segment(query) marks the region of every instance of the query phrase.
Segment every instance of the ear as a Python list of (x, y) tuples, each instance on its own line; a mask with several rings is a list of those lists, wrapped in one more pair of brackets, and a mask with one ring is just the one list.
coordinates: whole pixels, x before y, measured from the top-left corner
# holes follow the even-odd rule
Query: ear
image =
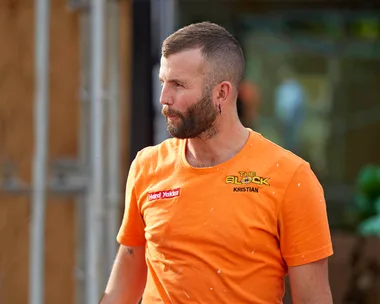
[(216, 101), (217, 105), (224, 105), (229, 98), (230, 100), (232, 93), (232, 85), (231, 83), (227, 81), (223, 81), (215, 86), (214, 90), (214, 94)]

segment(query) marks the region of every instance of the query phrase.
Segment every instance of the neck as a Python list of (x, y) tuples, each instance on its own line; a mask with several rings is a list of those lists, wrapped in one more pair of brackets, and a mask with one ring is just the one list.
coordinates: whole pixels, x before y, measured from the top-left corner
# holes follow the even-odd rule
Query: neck
[(216, 165), (226, 161), (236, 155), (244, 146), (249, 136), (249, 132), (241, 123), (238, 117), (236, 117), (227, 121), (223, 124), (219, 124), (217, 127), (218, 131), (211, 138), (206, 134), (198, 138), (192, 138), (187, 141), (186, 154), (186, 158), (191, 165), (195, 167), (208, 167)]

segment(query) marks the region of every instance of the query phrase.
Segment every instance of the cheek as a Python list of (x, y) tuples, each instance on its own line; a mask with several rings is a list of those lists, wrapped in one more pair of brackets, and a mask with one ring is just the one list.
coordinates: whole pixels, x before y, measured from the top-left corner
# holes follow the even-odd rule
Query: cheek
[(185, 110), (192, 105), (197, 103), (200, 97), (196, 94), (192, 92), (180, 91), (182, 92), (177, 92), (175, 102), (175, 107), (180, 110), (183, 111)]

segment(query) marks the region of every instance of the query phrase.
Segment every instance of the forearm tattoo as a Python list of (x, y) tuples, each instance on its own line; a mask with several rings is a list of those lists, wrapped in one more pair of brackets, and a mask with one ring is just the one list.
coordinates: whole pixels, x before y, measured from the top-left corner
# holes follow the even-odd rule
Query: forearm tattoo
[(129, 255), (134, 256), (134, 249), (131, 247), (127, 247), (127, 251)]

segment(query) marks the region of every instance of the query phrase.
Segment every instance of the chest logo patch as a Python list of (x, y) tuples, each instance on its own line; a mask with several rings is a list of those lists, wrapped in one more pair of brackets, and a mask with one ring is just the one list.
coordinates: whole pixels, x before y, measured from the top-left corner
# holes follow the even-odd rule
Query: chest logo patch
[(157, 200), (160, 199), (165, 199), (172, 198), (176, 197), (180, 195), (180, 188), (176, 188), (176, 189), (167, 190), (152, 192), (148, 194), (148, 200), (151, 201)]
[(253, 192), (258, 193), (259, 189), (253, 186), (270, 186), (269, 182), (270, 178), (266, 177), (262, 177), (257, 175), (256, 172), (250, 171), (238, 171), (239, 175), (232, 175), (226, 176), (225, 183), (227, 184), (231, 184), (239, 187), (233, 187), (233, 192)]
[(239, 174), (241, 176), (233, 175), (226, 176), (226, 181), (225, 179), (226, 184), (245, 185), (250, 184), (261, 185), (270, 186), (269, 182), (270, 178), (266, 178), (258, 176), (256, 172), (252, 172), (240, 171)]

